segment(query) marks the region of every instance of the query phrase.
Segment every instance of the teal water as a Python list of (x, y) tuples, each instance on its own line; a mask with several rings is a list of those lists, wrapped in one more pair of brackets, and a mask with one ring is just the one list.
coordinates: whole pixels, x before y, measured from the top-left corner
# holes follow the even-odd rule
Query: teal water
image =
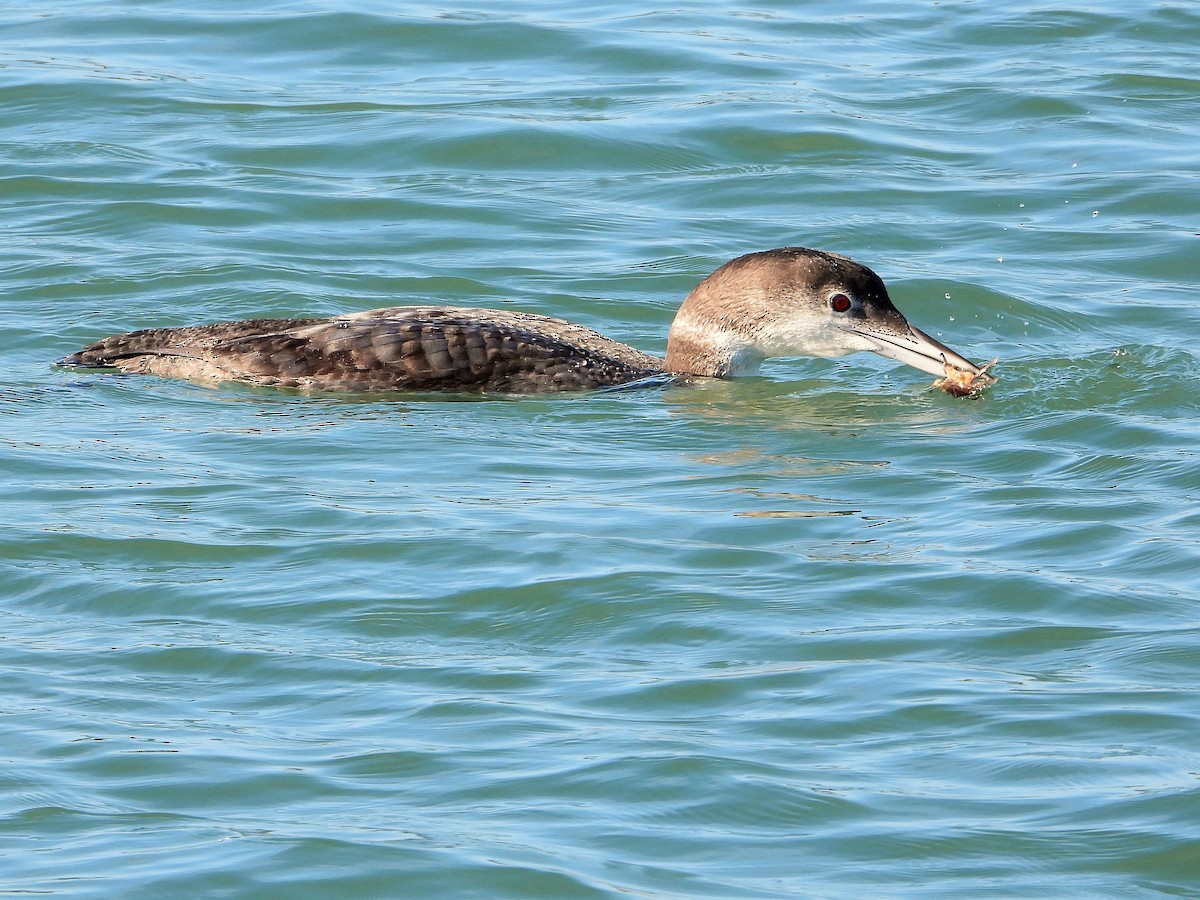
[[(0, 4), (0, 188), (4, 211), (0, 407), (0, 893), (90, 897), (1200, 897), (1200, 462), (1198, 458), (1200, 11), (1193, 3), (768, 2), (660, 9), (644, 4), (230, 4)], [(771, 362), (761, 377), (698, 387), (517, 400), (409, 397), (358, 400), (57, 371), (49, 363), (102, 335), (144, 326), (357, 310), (412, 301), (516, 307), (575, 320), (657, 353), (679, 298), (725, 259), (789, 243), (845, 252), (878, 270), (911, 320), (976, 360), (999, 356), (1002, 380), (980, 401), (930, 391), (930, 377), (872, 356)]]

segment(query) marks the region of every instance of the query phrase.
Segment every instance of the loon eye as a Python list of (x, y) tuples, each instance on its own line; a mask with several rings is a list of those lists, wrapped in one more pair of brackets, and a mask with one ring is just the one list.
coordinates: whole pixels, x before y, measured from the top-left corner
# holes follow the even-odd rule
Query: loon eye
[(842, 313), (849, 311), (852, 306), (852, 301), (845, 293), (834, 293), (829, 302), (831, 307), (835, 312)]

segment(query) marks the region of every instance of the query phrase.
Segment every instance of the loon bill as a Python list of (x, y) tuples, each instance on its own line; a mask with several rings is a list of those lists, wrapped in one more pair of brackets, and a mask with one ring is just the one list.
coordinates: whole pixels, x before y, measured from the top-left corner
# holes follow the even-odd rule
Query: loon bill
[(727, 377), (755, 372), (764, 358), (797, 355), (834, 357), (869, 350), (938, 376), (953, 370), (964, 372), (970, 385), (981, 388), (994, 381), (983, 369), (910, 324), (893, 305), (882, 280), (872, 270), (842, 255), (803, 248), (783, 248), (745, 255), (720, 266), (685, 298), (670, 329), (665, 359), (652, 356), (579, 325), (533, 313), (446, 306), (398, 306), (324, 318), (247, 320), (186, 327), (146, 329), (105, 338), (59, 361), (61, 366), (99, 368), (209, 382), (233, 382), (335, 392), (442, 390), (524, 394), (575, 391), (624, 384), (655, 376)]

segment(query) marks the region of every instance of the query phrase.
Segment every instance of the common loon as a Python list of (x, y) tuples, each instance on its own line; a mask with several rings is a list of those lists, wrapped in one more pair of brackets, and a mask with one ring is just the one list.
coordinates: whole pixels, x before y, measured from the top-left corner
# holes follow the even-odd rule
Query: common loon
[(719, 267), (686, 296), (671, 327), (665, 359), (652, 356), (579, 325), (537, 314), (453, 306), (398, 306), (324, 318), (247, 320), (186, 327), (146, 329), (105, 338), (59, 361), (62, 366), (100, 368), (210, 382), (235, 382), (333, 392), (436, 390), (518, 394), (578, 391), (628, 383), (658, 376), (726, 377), (755, 372), (764, 358), (794, 355), (834, 357), (869, 350), (936, 375), (956, 373), (990, 383), (984, 370), (911, 325), (892, 303), (882, 280), (872, 270), (842, 255), (804, 248), (789, 247), (744, 255)]

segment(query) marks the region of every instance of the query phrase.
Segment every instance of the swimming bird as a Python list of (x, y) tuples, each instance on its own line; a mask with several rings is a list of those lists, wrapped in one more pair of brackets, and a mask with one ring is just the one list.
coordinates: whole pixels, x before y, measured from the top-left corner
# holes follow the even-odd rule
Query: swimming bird
[(235, 382), (333, 392), (436, 390), (520, 394), (587, 390), (658, 377), (723, 378), (755, 372), (764, 358), (795, 355), (833, 357), (868, 350), (939, 376), (954, 369), (982, 377), (983, 369), (910, 324), (890, 300), (883, 280), (871, 269), (839, 254), (796, 246), (743, 255), (718, 268), (686, 296), (670, 328), (665, 359), (649, 355), (578, 324), (533, 313), (451, 306), (397, 306), (323, 318), (245, 320), (195, 326), (146, 329), (105, 338), (59, 361), (62, 366), (100, 368), (208, 382)]

